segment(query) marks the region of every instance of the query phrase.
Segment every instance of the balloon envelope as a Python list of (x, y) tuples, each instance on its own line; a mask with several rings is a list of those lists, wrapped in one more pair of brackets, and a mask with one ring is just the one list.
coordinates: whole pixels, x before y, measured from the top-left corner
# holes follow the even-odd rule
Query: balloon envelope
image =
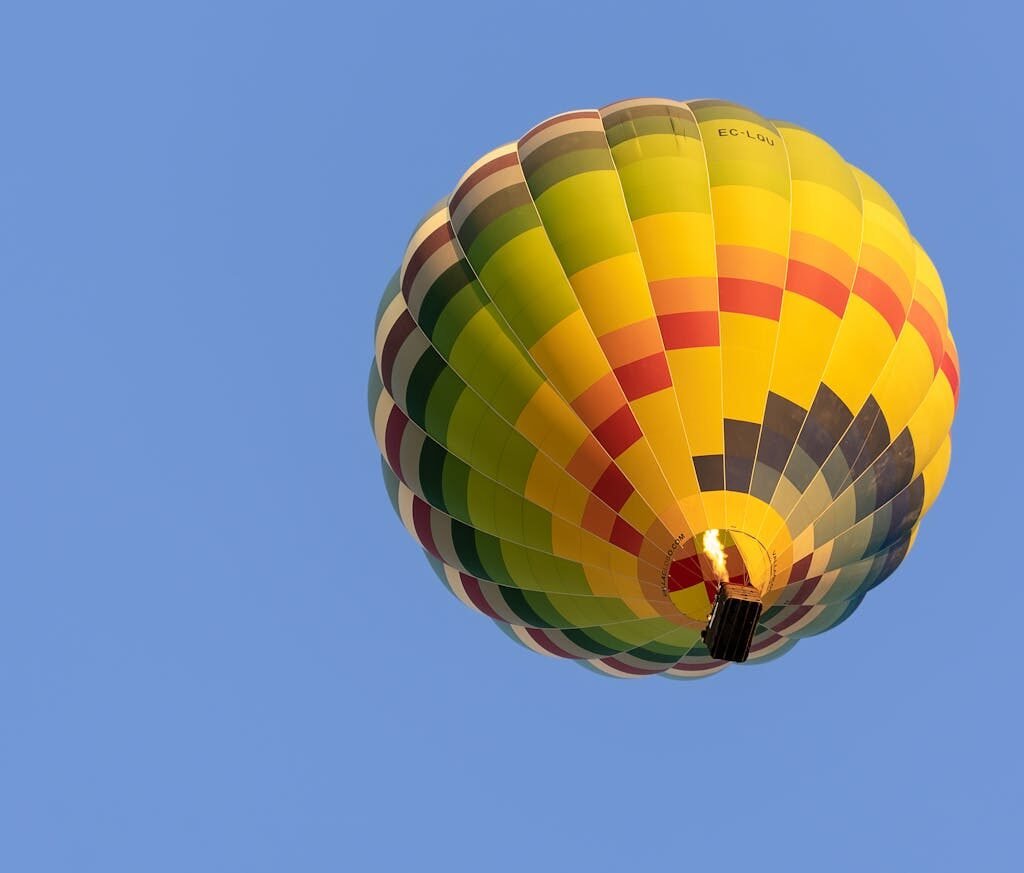
[(719, 580), (754, 586), (764, 602), (749, 661), (762, 661), (844, 620), (903, 560), (947, 473), (959, 368), (939, 274), (884, 189), (811, 132), (724, 101), (640, 99), (556, 116), (480, 159), (418, 226), (380, 307), (368, 401), (388, 491), (399, 515), (450, 592), (528, 647), (617, 676), (699, 677), (722, 669), (700, 639)]

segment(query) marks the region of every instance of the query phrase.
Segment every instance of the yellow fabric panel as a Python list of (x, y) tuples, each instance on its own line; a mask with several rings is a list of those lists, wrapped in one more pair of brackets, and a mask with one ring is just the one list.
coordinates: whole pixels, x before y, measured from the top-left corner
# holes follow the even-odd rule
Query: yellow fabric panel
[[(611, 152), (624, 187), (637, 193), (637, 202), (644, 202), (644, 194), (654, 192), (658, 202), (674, 202), (678, 207), (685, 203), (700, 210), (702, 203), (710, 212), (710, 200), (705, 183), (703, 192), (694, 186), (694, 179), (706, 179), (704, 152), (698, 140), (670, 135), (653, 135), (627, 141), (614, 147)], [(643, 153), (637, 154), (639, 148)]]
[(914, 301), (920, 305), (935, 323), (940, 333), (944, 335), (947, 329), (946, 313), (941, 306), (938, 295), (934, 292), (934, 288), (923, 275), (926, 266), (925, 255), (922, 249), (918, 248), (919, 268), (914, 297)]
[(680, 486), (675, 492), (678, 498), (697, 492), (697, 482), (692, 463), (684, 445), (678, 441), (680, 433), (678, 421), (679, 414), (673, 390), (669, 388), (645, 396), (632, 401), (630, 405), (669, 481)]
[(721, 274), (729, 277), (750, 279), (757, 281), (765, 281), (770, 277), (778, 277), (780, 287), (788, 266), (786, 256), (765, 249), (742, 245), (725, 245), (719, 244), (717, 248), (718, 269)]
[(928, 254), (915, 238), (914, 243), (916, 248), (917, 260), (918, 281), (925, 285), (934, 298), (938, 311), (936, 315), (939, 325), (943, 327), (948, 324), (948, 306), (942, 282), (934, 263)]
[[(568, 255), (570, 251), (584, 251), (580, 240), (586, 240), (586, 250), (617, 253), (569, 274), (569, 279), (592, 331), (600, 340), (613, 331), (646, 319), (653, 322), (655, 314), (642, 263), (636, 251), (636, 244), (617, 173), (613, 171), (592, 171), (571, 176), (554, 185), (537, 198), (538, 209), (567, 273), (580, 254)], [(674, 391), (667, 390), (630, 402), (633, 413), (676, 499), (696, 492), (696, 480)], [(594, 229), (594, 221), (600, 225), (600, 234)]]
[(712, 188), (712, 199), (716, 241), (719, 246), (734, 245), (758, 248), (787, 257), (789, 244), (789, 201), (773, 192), (748, 186), (724, 185)]
[(520, 335), (539, 335), (548, 326), (550, 307), (553, 302), (562, 302), (570, 309), (576, 307), (575, 299), (543, 228), (535, 227), (516, 235), (493, 254), (479, 273), (479, 279), (507, 322), (514, 327), (521, 326)]
[(668, 360), (674, 383), (679, 389), (678, 396), (692, 453), (696, 455), (721, 454), (724, 450), (724, 440), (722, 426), (722, 402), (721, 353), (719, 347), (701, 347), (667, 351)]
[(696, 213), (663, 213), (638, 219), (632, 223), (649, 282), (670, 278), (693, 276), (715, 276), (717, 268), (716, 264), (714, 227), (710, 214)]
[(865, 203), (870, 202), (885, 212), (888, 218), (893, 224), (901, 226), (906, 229), (906, 222), (899, 208), (885, 189), (870, 176), (860, 169), (852, 165), (849, 165), (861, 191)]
[(890, 352), (895, 344), (895, 340), (885, 319), (869, 304), (855, 295), (851, 295), (835, 343), (831, 357), (822, 379), (825, 384), (834, 391), (851, 411), (859, 410), (870, 392)]
[(945, 377), (940, 373), (935, 379), (922, 402), (911, 418), (908, 424), (915, 448), (915, 464), (914, 475), (920, 473), (936, 454), (947, 437), (953, 420), (955, 410), (952, 392)]
[(759, 423), (762, 418), (769, 377), (769, 370), (775, 345), (778, 323), (770, 319), (724, 311), (720, 316), (722, 340), (722, 359), (724, 394), (724, 413), (726, 417)]
[[(482, 370), (500, 375), (500, 379), (486, 380), (502, 391), (526, 398), (535, 393), (541, 381), (536, 372), (504, 331), (489, 308), (480, 308), (463, 327), (451, 347), (447, 362), (457, 373), (466, 374), (468, 382), (474, 373), (480, 374)], [(482, 385), (482, 380), (476, 379), (474, 385)]]
[(861, 241), (862, 213), (848, 199), (827, 186), (812, 182), (796, 179), (792, 182), (792, 231), (810, 234), (830, 242), (853, 260), (859, 256)]
[(590, 432), (548, 383), (544, 381), (538, 388), (515, 422), (516, 430), (556, 462), (566, 466)]
[(581, 306), (594, 332), (599, 338), (619, 328), (655, 316), (640, 257), (634, 252), (629, 252), (594, 264), (576, 273), (570, 280)]
[(923, 505), (922, 516), (930, 510), (940, 492), (948, 472), (951, 458), (951, 437), (947, 434), (938, 451), (924, 469), (925, 495)]
[(670, 591), (668, 596), (679, 611), (696, 619), (706, 621), (709, 610), (708, 598), (703, 585), (695, 585), (688, 588)]
[(783, 299), (778, 340), (771, 382), (771, 390), (805, 409), (809, 409), (819, 384), (841, 322), (839, 318), (816, 302), (795, 293), (787, 292)]
[(707, 528), (728, 529), (729, 525), (726, 503), (729, 495), (727, 491), (703, 491), (707, 515)]
[[(524, 496), (529, 500), (544, 508), (550, 508), (555, 505), (565, 472), (556, 466), (542, 454), (538, 453), (531, 466), (524, 491)], [(576, 509), (576, 517), (582, 518), (582, 509), (585, 504), (585, 493), (584, 500)]]
[[(715, 225), (712, 219), (704, 152), (699, 140), (677, 136), (675, 144), (664, 138), (644, 137), (640, 149), (645, 157), (626, 166), (618, 165), (627, 202), (659, 209), (676, 207), (671, 211), (638, 217), (633, 223), (636, 244), (648, 282), (716, 276)], [(717, 433), (709, 442), (721, 446), (721, 362), (718, 348), (668, 350), (667, 358), (673, 382), (674, 405), (681, 427), (677, 432), (656, 432), (657, 423), (645, 411), (650, 398), (643, 398), (631, 404), (663, 466), (671, 466), (666, 472), (690, 528), (698, 530), (707, 525), (707, 517), (691, 456), (704, 453), (709, 429)], [(664, 313), (670, 299), (672, 312), (694, 304), (702, 295), (674, 290), (657, 311)], [(717, 309), (717, 294), (708, 301), (708, 310)], [(644, 191), (657, 190), (658, 196), (644, 196)], [(682, 464), (676, 458), (681, 452), (687, 455)], [(696, 439), (690, 436), (690, 427), (697, 431)], [(646, 288), (648, 298), (655, 293)], [(691, 366), (680, 368), (682, 361)]]
[[(579, 528), (570, 524), (559, 518), (552, 518), (551, 531), (552, 553), (580, 563), (584, 563), (584, 541), (585, 533)], [(609, 565), (610, 558), (607, 554), (608, 550), (600, 548), (597, 544), (590, 542), (589, 556), (592, 560), (587, 562), (594, 566), (603, 568)]]
[(552, 328), (530, 348), (530, 354), (563, 396), (570, 402), (610, 371), (609, 365), (582, 311), (577, 309)]
[(872, 393), (882, 410), (891, 433), (895, 436), (906, 424), (923, 399), (935, 378), (932, 357), (926, 344), (917, 331), (907, 322), (897, 342), (885, 369)]
[[(556, 483), (553, 498), (553, 512), (558, 515), (580, 526), (589, 496), (588, 490), (575, 480), (568, 476), (562, 476)], [(530, 487), (535, 471), (538, 476), (545, 477), (551, 474), (539, 471), (546, 469), (549, 462), (537, 460), (531, 468), (531, 474), (527, 481), (527, 496), (529, 496)]]
[(626, 501), (618, 512), (620, 516), (649, 539), (654, 539), (662, 547), (666, 549), (672, 537), (668, 537), (668, 542), (662, 542), (662, 536), (665, 532), (665, 528), (652, 512), (651, 508), (645, 503), (643, 497), (635, 491)]
[(824, 140), (809, 131), (778, 121), (776, 126), (786, 146), (793, 181), (809, 181), (827, 186), (845, 199), (854, 207), (861, 202), (860, 189), (846, 161)]
[(651, 463), (651, 452), (644, 441), (640, 440), (625, 450), (616, 460), (619, 466), (635, 487), (645, 498), (648, 504), (663, 521), (669, 530), (678, 533), (690, 530), (686, 521), (666, 483), (659, 466)]

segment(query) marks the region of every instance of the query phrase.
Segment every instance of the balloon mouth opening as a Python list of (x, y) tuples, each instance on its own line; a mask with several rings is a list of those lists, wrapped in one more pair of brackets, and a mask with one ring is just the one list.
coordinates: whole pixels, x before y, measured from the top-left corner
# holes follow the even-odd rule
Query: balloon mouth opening
[(681, 541), (666, 562), (665, 592), (670, 595), (686, 592), (692, 589), (703, 589), (708, 602), (713, 601), (720, 585), (729, 585), (754, 589), (763, 595), (771, 586), (774, 576), (774, 557), (764, 544), (752, 534), (732, 528), (713, 528), (701, 532), (688, 539)]

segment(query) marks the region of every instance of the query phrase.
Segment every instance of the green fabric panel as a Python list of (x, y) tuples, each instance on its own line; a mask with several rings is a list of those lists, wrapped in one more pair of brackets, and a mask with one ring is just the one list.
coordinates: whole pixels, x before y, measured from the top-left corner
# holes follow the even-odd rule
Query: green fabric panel
[(602, 173), (567, 179), (538, 198), (537, 205), (546, 229), (566, 273), (570, 277), (583, 268), (615, 256), (635, 252), (635, 240), (616, 173)]
[(570, 626), (582, 626), (631, 621), (635, 620), (635, 614), (626, 603), (617, 598), (598, 596), (583, 596), (551, 594), (550, 599), (568, 621)]
[(574, 176), (596, 171), (609, 171), (614, 169), (606, 143), (603, 149), (591, 148), (562, 155), (540, 166), (535, 172), (527, 176), (530, 191), (536, 201), (553, 186)]
[(428, 348), (413, 368), (408, 383), (406, 394), (406, 412), (410, 418), (430, 434), (432, 429), (427, 425), (426, 412), (431, 393), (436, 382), (447, 369), (445, 362), (434, 350)]
[(804, 130), (786, 123), (778, 128), (788, 153), (792, 179), (816, 183), (835, 191), (845, 197), (860, 211), (862, 207), (860, 189), (848, 166), (828, 144)]
[(689, 102), (688, 104), (699, 124), (720, 121), (725, 122), (752, 123), (774, 131), (774, 127), (770, 121), (752, 110), (724, 101), (715, 101), (710, 100)]
[(703, 162), (699, 163), (679, 155), (670, 157), (653, 157), (640, 160), (620, 168), (620, 175), (631, 218), (635, 220), (651, 215), (678, 212), (688, 212), (708, 214), (711, 210), (706, 171)]
[(514, 499), (519, 499), (522, 526), (526, 542), (543, 551), (553, 552), (552, 531), (553, 515), (523, 498), (517, 498), (509, 492), (505, 492), (501, 500)]
[(476, 530), (469, 526), (453, 519), (451, 523), (451, 531), (452, 541), (461, 565), (472, 575), (487, 579), (492, 578), (484, 564), (478, 550), (476, 538)]
[[(464, 251), (468, 254), (473, 248), (483, 233), (507, 216), (529, 208), (532, 201), (529, 190), (524, 183), (511, 185), (494, 192), (476, 206), (471, 213), (464, 218), (457, 229), (457, 236)], [(475, 259), (470, 257), (471, 263), (476, 263)]]
[(452, 348), (469, 321), (480, 311), (485, 301), (474, 283), (463, 287), (452, 297), (439, 317), (431, 337), (433, 343), (444, 358), (450, 359)]
[(428, 437), (423, 442), (418, 467), (418, 474), (424, 498), (433, 506), (448, 513), (448, 502), (446, 498), (446, 487), (444, 483), (446, 462), (450, 457), (440, 446)]
[[(522, 547), (512, 544), (479, 530), (474, 530), (474, 538), (476, 551), (484, 568), (486, 577), (500, 584), (509, 585), (516, 585), (515, 581), (511, 574), (511, 569), (505, 558), (505, 550), (512, 550), (517, 553), (524, 551)], [(533, 580), (523, 580), (528, 582)]]
[[(595, 127), (596, 119), (577, 122), (583, 127), (562, 134), (548, 141), (531, 152), (521, 163), (524, 174), (528, 179), (549, 163), (565, 156), (592, 151), (600, 153), (607, 151), (607, 143), (603, 128)], [(611, 169), (610, 163), (606, 160), (603, 169)]]
[(475, 277), (466, 261), (460, 260), (442, 273), (431, 285), (424, 296), (417, 318), (419, 326), (428, 337), (432, 336), (439, 318), (451, 300), (464, 289), (474, 283)]
[(508, 606), (513, 612), (529, 625), (544, 628), (552, 628), (558, 626), (562, 621), (561, 617), (542, 593), (511, 588), (502, 588), (500, 593)]
[(472, 467), (493, 478), (496, 476), (498, 460), (487, 451), (473, 451), (477, 431), (483, 418), (494, 415), (478, 396), (471, 391), (464, 390), (452, 411), (444, 438), (439, 441), (448, 447), (450, 451), (464, 458)]
[(441, 475), (441, 484), (444, 497), (445, 511), (456, 518), (465, 519), (471, 519), (468, 497), (469, 480), (472, 473), (469, 467), (459, 459), (445, 452)]
[(462, 393), (466, 390), (463, 381), (446, 366), (438, 371), (433, 385), (430, 391), (421, 426), (428, 434), (439, 441), (443, 441), (453, 411)]
[(595, 626), (582, 629), (571, 628), (562, 630), (566, 637), (582, 648), (595, 653), (598, 656), (610, 656), (618, 654), (628, 648), (630, 644), (620, 639), (604, 627)]
[(776, 194), (788, 202), (790, 196), (789, 180), (779, 173), (774, 161), (765, 161), (729, 160), (717, 158), (713, 155), (709, 155), (708, 167), (709, 179), (712, 186), (731, 185), (758, 187)]
[(509, 482), (512, 490), (519, 494), (525, 493), (528, 478), (538, 451), (527, 441), (517, 434), (506, 442), (500, 464), (500, 480)]
[(482, 266), (486, 265), (497, 251), (510, 240), (533, 228), (539, 227), (540, 222), (532, 202), (526, 205), (515, 208), (497, 218), (483, 230), (479, 234), (468, 247), (464, 244), (464, 249), (470, 262), (479, 276)]
[(526, 348), (532, 347), (535, 342), (569, 314), (578, 310), (578, 303), (571, 288), (545, 229), (538, 226), (507, 242), (480, 271), (480, 279), (501, 314)]

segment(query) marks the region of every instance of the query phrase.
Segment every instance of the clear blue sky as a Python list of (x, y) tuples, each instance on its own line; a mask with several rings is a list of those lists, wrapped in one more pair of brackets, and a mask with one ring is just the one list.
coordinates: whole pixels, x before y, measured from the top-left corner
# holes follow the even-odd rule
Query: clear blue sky
[[(0, 866), (11, 873), (449, 870), (1018, 870), (1022, 777), (1020, 519), (1021, 123), (1018, 13), (990, 2), (904, 15), (900, 4), (516, 3), (372, 4), (251, 2), (10, 3), (0, 15)], [(944, 277), (964, 376), (950, 478), (908, 561), (845, 625), (774, 662), (694, 683), (612, 680), (521, 650), (443, 591), (387, 504), (364, 402), (375, 305), (415, 223), (476, 157), (553, 113), (639, 95), (727, 98), (814, 129), (889, 188)], [(966, 546), (972, 536), (986, 543), (990, 572)]]

